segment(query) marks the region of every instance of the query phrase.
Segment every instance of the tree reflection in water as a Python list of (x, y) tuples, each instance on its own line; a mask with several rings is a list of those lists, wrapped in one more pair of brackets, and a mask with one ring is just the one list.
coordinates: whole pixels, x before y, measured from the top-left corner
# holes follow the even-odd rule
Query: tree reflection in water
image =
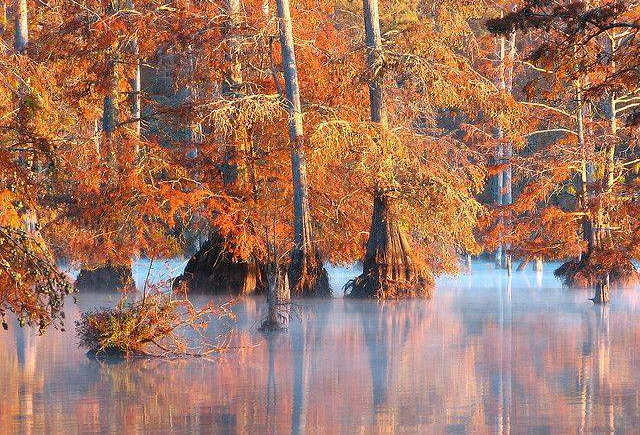
[[(545, 276), (540, 287), (533, 273), (528, 281), (515, 272), (511, 282), (474, 271), (475, 285), (468, 286), (469, 276), (443, 282), (433, 299), (379, 303), (372, 301), (300, 301), (301, 320), (292, 321), (288, 332), (265, 338), (257, 329), (262, 299), (244, 298), (235, 308), (240, 317), (233, 345), (238, 347), (214, 362), (193, 360), (171, 361), (131, 361), (111, 365), (88, 360), (71, 333), (54, 332), (41, 337), (30, 331), (13, 328), (0, 336), (0, 433), (150, 432), (283, 433), (442, 433), (631, 432), (640, 424), (640, 326), (640, 291), (633, 289), (616, 292), (611, 306), (595, 307), (588, 301), (589, 291), (573, 291), (551, 286), (552, 278)], [(86, 294), (81, 299), (82, 309), (114, 300), (106, 296)], [(71, 321), (78, 317), (78, 306), (69, 305), (67, 317)]]

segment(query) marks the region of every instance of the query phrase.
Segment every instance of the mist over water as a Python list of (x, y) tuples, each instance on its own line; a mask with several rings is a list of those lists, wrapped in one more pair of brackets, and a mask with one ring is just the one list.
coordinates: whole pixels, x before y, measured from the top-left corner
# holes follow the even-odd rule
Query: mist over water
[[(77, 305), (67, 304), (68, 332), (51, 331), (41, 338), (34, 331), (13, 327), (0, 335), (0, 433), (174, 432), (267, 434), (274, 433), (519, 433), (634, 432), (640, 423), (640, 288), (614, 290), (610, 306), (593, 307), (590, 290), (565, 290), (553, 276), (554, 265), (545, 264), (544, 273), (515, 271), (511, 279), (491, 265), (476, 263), (472, 274), (439, 278), (433, 299), (390, 302), (343, 300), (341, 286), (358, 272), (357, 268), (330, 268), (335, 300), (295, 300), (297, 316), (287, 333), (266, 337), (256, 330), (265, 311), (263, 297), (243, 298), (233, 307), (238, 316), (231, 349), (214, 362), (195, 360), (141, 360), (109, 365), (90, 360), (79, 347), (71, 325), (83, 310), (115, 303), (119, 295), (93, 292), (80, 293)], [(180, 273), (181, 261), (155, 262), (150, 277), (155, 281)], [(150, 265), (144, 260), (133, 270), (137, 284), (143, 283)]]

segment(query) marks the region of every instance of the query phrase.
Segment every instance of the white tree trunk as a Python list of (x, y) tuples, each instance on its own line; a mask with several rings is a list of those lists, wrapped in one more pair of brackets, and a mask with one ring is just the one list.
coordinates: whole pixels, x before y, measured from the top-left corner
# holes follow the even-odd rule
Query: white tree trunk
[(313, 241), (313, 234), (311, 225), (305, 152), (305, 145), (300, 94), (294, 46), (292, 23), (290, 13), (289, 0), (276, 0), (279, 23), (279, 34), (282, 56), (282, 65), (286, 91), (286, 102), (289, 115), (289, 134), (292, 144), (291, 155), (292, 165), (294, 216), (294, 245), (292, 254), (291, 275), (291, 282), (297, 294), (309, 295), (317, 292), (325, 294), (330, 292), (327, 275)]
[(28, 24), (28, 15), (27, 0), (18, 0), (16, 15), (15, 20), (15, 38), (14, 47), (17, 52), (21, 53), (25, 51), (27, 47), (29, 39)]

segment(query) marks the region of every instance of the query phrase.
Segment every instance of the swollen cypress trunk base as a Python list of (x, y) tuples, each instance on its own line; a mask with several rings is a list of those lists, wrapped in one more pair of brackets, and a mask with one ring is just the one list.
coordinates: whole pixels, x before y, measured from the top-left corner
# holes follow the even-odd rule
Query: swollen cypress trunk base
[(185, 282), (191, 292), (212, 293), (224, 293), (242, 295), (265, 292), (267, 286), (266, 277), (266, 265), (254, 259), (242, 260), (234, 259), (223, 239), (215, 232), (191, 258), (187, 264), (183, 273), (175, 282), (174, 287)]
[(363, 274), (345, 285), (345, 294), (351, 297), (386, 299), (393, 299), (418, 296), (431, 297), (433, 285), (433, 278), (426, 272), (424, 268), (414, 262), (406, 235), (400, 226), (394, 198), (382, 192), (378, 192), (375, 197), (372, 223), (363, 266)]
[(293, 253), (289, 270), (289, 279), (291, 286), (291, 292), (293, 296), (312, 297), (331, 297), (332, 293), (329, 284), (328, 275), (323, 265), (320, 253), (310, 254), (303, 250), (296, 249)]
[(95, 269), (81, 269), (74, 285), (79, 290), (88, 291), (92, 290), (105, 291), (117, 291), (134, 282), (131, 265), (121, 265), (117, 266), (111, 265), (106, 265)]
[(554, 275), (562, 280), (566, 286), (575, 287), (596, 287), (603, 281), (603, 277), (609, 276), (611, 285), (624, 286), (636, 284), (640, 281), (640, 276), (637, 271), (634, 264), (627, 258), (620, 258), (607, 251), (601, 252), (595, 251), (589, 255), (585, 255), (579, 260), (571, 260), (566, 262), (554, 271)]

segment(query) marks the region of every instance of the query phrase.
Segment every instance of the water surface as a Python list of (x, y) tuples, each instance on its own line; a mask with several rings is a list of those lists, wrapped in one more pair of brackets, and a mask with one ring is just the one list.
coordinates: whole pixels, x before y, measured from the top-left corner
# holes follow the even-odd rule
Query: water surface
[[(563, 289), (548, 264), (544, 274), (518, 272), (510, 279), (488, 265), (477, 263), (472, 274), (440, 279), (433, 299), (382, 303), (341, 299), (297, 301), (298, 320), (294, 320), (288, 333), (267, 338), (256, 330), (264, 311), (263, 298), (244, 298), (233, 308), (239, 315), (233, 342), (238, 347), (215, 361), (133, 361), (110, 365), (87, 359), (71, 330), (64, 333), (53, 331), (40, 338), (35, 332), (14, 327), (0, 335), (0, 433), (236, 433), (240, 434), (429, 433), (633, 433), (640, 424), (640, 289), (614, 291), (612, 304), (604, 308), (593, 307), (588, 291)], [(115, 303), (117, 295), (91, 292), (78, 295), (78, 304), (66, 307), (69, 320), (75, 320), (82, 310)], [(355, 269), (332, 269), (331, 282), (337, 288), (355, 273)], [(151, 277), (156, 280), (180, 267), (178, 262), (156, 265)], [(149, 264), (142, 261), (136, 269), (137, 282), (144, 281)]]

